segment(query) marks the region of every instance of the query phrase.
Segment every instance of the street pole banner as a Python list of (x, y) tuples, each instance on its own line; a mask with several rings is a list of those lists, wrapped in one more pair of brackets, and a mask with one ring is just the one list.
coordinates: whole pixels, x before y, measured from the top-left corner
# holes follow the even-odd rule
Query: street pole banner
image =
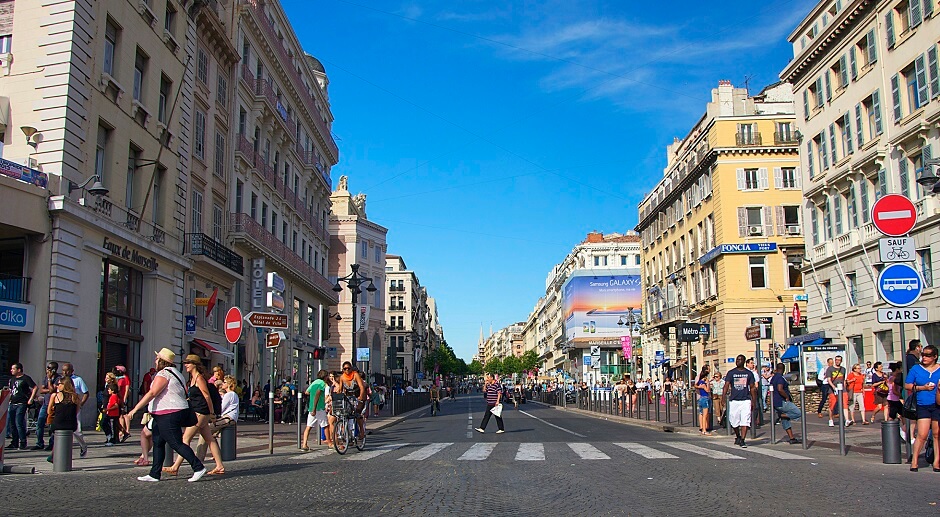
[(359, 332), (367, 329), (370, 313), (370, 305), (357, 305), (355, 308), (354, 320), (355, 324), (355, 331)]

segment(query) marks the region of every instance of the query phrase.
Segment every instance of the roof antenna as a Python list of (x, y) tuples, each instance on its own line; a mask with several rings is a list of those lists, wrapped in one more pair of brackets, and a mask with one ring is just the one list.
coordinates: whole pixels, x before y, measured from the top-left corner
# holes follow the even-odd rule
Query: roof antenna
[(744, 78), (744, 85), (745, 89), (749, 94), (749, 83), (753, 77), (752, 75), (746, 75)]

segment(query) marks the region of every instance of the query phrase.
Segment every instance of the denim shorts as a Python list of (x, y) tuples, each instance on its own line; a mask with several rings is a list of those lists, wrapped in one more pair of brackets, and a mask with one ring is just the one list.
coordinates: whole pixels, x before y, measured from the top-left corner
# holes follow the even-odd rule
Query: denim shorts
[(936, 404), (930, 404), (926, 405), (917, 405), (917, 419), (930, 419), (934, 421), (940, 421), (940, 407)]
[(698, 406), (700, 415), (704, 410), (710, 409), (711, 405), (711, 400), (706, 397), (700, 397), (698, 400)]

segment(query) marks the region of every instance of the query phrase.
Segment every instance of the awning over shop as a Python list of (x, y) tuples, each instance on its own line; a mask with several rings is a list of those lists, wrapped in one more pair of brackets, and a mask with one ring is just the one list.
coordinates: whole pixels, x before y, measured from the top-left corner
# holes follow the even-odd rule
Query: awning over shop
[(234, 352), (229, 351), (222, 346), (218, 343), (213, 342), (200, 339), (192, 339), (191, 343), (202, 347), (212, 353), (216, 353), (222, 355), (226, 357), (234, 357)]
[(792, 345), (787, 348), (785, 352), (781, 355), (780, 360), (786, 362), (793, 362), (798, 361), (799, 355), (799, 346), (795, 345)]

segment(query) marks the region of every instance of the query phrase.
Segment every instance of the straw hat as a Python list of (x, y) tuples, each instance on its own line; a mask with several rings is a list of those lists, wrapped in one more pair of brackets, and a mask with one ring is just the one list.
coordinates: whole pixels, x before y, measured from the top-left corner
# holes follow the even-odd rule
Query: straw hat
[(171, 363), (175, 363), (176, 355), (173, 351), (165, 347), (155, 353), (156, 356), (165, 361)]

